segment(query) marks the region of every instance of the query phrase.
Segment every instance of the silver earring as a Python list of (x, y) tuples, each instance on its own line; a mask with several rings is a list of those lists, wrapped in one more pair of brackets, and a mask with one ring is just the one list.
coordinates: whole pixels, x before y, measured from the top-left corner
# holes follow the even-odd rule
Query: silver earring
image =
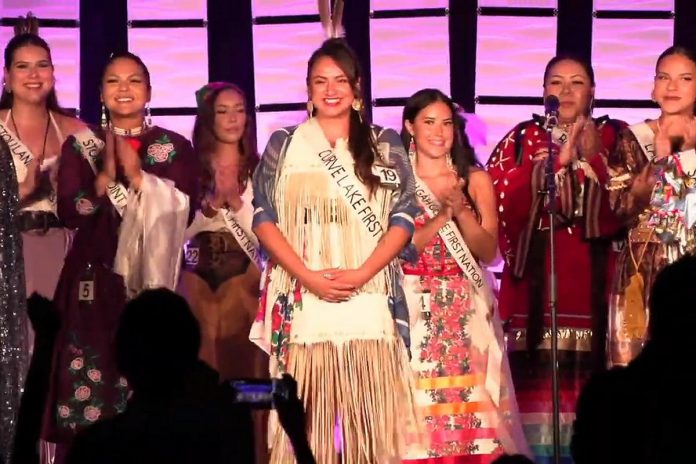
[(408, 156), (412, 158), (416, 156), (416, 148), (415, 141), (413, 136), (411, 136), (410, 139), (408, 150)]
[(446, 157), (446, 164), (449, 171), (452, 172), (456, 174), (456, 171), (454, 167), (452, 158), (451, 153), (448, 153)]
[(106, 129), (108, 125), (108, 124), (105, 105), (102, 102), (101, 109), (101, 125), (102, 129)]
[(145, 107), (146, 112), (145, 121), (145, 125), (148, 127), (152, 127), (152, 122), (151, 111), (148, 103)]

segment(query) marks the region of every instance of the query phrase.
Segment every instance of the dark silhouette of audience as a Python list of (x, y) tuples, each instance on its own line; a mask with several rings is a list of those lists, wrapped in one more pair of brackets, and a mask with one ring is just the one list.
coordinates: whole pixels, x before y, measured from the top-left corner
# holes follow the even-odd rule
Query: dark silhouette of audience
[(40, 464), (39, 443), (42, 420), (49, 388), (53, 350), (59, 327), (59, 317), (51, 301), (35, 293), (27, 299), (27, 310), (30, 322), (35, 333), (32, 357), (25, 381), (25, 385), (19, 408), (13, 451), (13, 461), (22, 464)]
[(495, 459), (491, 464), (534, 464), (534, 461), (528, 457), (524, 455), (518, 454), (512, 455), (504, 454)]
[(696, 322), (696, 257), (685, 256), (662, 270), (656, 278), (650, 297), (649, 340), (641, 353), (625, 368), (618, 367), (592, 377), (585, 386), (578, 400), (571, 451), (576, 464), (642, 464), (694, 462), (694, 453), (689, 451), (690, 445), (696, 437), (695, 405), (692, 397), (693, 393), (692, 367), (696, 359), (696, 344), (693, 339)]
[(226, 462), (254, 463), (253, 432), (250, 411), (246, 405), (234, 404), (232, 396), (219, 384), (218, 373), (197, 359), (200, 343), (200, 331), (198, 323), (184, 299), (169, 290), (158, 289), (144, 292), (127, 304), (122, 315), (115, 337), (117, 365), (133, 392), (126, 410), (115, 417), (98, 422), (77, 435), (65, 461), (70, 464), (151, 463), (218, 463)]
[[(126, 305), (117, 330), (115, 340), (118, 369), (127, 380), (132, 391), (126, 410), (115, 417), (98, 422), (77, 435), (67, 457), (66, 464), (159, 463), (191, 464), (238, 463), (255, 463), (251, 405), (237, 402), (234, 389), (227, 383), (220, 384), (217, 372), (198, 359), (201, 340), (199, 325), (186, 301), (178, 295), (166, 289), (146, 290)], [(315, 464), (307, 441), (303, 406), (297, 395), (297, 385), (293, 378), (285, 375), (282, 379), (289, 393), (288, 397), (274, 397), (281, 424), (293, 443), (298, 464)]]

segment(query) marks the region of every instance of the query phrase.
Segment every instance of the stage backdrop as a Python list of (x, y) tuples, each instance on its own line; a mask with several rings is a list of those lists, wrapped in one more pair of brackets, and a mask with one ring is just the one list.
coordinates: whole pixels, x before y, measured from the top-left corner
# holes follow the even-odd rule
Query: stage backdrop
[[(685, 0), (528, 0), (371, 0), (369, 4), (368, 36), (362, 38), (369, 71), (373, 122), (399, 130), (402, 101), (418, 89), (431, 86), (452, 94), (466, 94), (469, 101), (460, 101), (472, 114), (467, 115), (469, 135), (481, 161), (485, 162), (497, 141), (518, 122), (529, 118), (539, 108), (544, 65), (557, 52), (560, 22), (574, 29), (563, 37), (572, 47), (590, 54), (596, 71), (598, 107), (594, 115), (606, 114), (633, 123), (658, 114), (649, 102), (655, 60), (661, 51), (672, 44), (681, 29), (688, 36), (691, 20), (684, 20), (685, 8), (694, 17), (696, 10)], [(116, 6), (100, 10), (104, 21), (123, 22), (103, 31), (91, 24), (90, 35), (108, 43), (114, 30), (123, 37), (115, 40), (141, 56), (152, 73), (154, 122), (190, 137), (195, 111), (194, 91), (209, 81), (209, 69), (232, 68), (253, 70), (252, 78), (241, 84), (253, 88), (259, 149), (264, 147), (272, 130), (300, 122), (305, 116), (306, 90), (305, 86), (306, 60), (323, 39), (315, 0), (185, 0), (107, 0)], [(98, 87), (85, 76), (96, 76), (95, 57), (88, 39), (80, 43), (80, 14), (89, 16), (94, 5), (80, 4), (79, 0), (0, 0), (0, 43), (3, 47), (11, 36), (13, 18), (31, 11), (42, 20), (41, 35), (52, 45), (60, 102), (65, 106), (80, 111), (80, 101), (92, 103), (92, 117), (96, 119)], [(229, 42), (230, 47), (247, 47), (249, 59), (222, 67), (208, 56), (209, 40), (215, 40), (207, 27), (217, 18), (208, 18), (208, 10), (213, 3), (219, 8), (237, 9), (242, 4), (252, 26), (241, 42)], [(681, 26), (675, 31), (675, 12), (681, 1)], [(575, 24), (573, 15), (579, 11), (586, 16)], [(365, 5), (368, 0), (346, 0), (354, 5)], [(89, 82), (88, 88), (80, 90), (81, 70), (83, 83)]]
[[(556, 50), (557, 27), (556, 0), (507, 1), (503, 0), (479, 0), (478, 5), (475, 70), (476, 115), (471, 122), (472, 138), (483, 162), (497, 140), (517, 122), (540, 110), (519, 97), (536, 97), (540, 96), (543, 66)], [(151, 69), (153, 84), (152, 107), (167, 113), (185, 113), (155, 117), (158, 123), (190, 136), (193, 117), (194, 91), (208, 80), (207, 5), (206, 0), (127, 0), (128, 47), (141, 56)], [(369, 27), (372, 100), (400, 103), (404, 97), (423, 87), (437, 87), (448, 93), (454, 83), (450, 82), (450, 56), (447, 0), (371, 0)], [(597, 76), (597, 99), (624, 100), (648, 101), (651, 88), (655, 57), (672, 42), (674, 1), (670, 0), (595, 0), (592, 27), (592, 56)], [(255, 105), (272, 109), (306, 101), (304, 80), (306, 60), (322, 39), (322, 30), (318, 22), (301, 18), (316, 15), (316, 0), (253, 0), (253, 62), (235, 63), (239, 67), (254, 67)], [(80, 6), (78, 0), (0, 0), (3, 24), (0, 30), (0, 42), (3, 46), (11, 36), (10, 19), (31, 10), (48, 25), (41, 28), (41, 33), (52, 46), (60, 101), (65, 106), (79, 109), (80, 30), (79, 25)], [(262, 149), (273, 129), (300, 121), (305, 116), (301, 110), (257, 112), (258, 142)], [(633, 122), (655, 115), (653, 108), (598, 108), (594, 114), (604, 113)], [(401, 106), (373, 106), (373, 121), (399, 129)], [(624, 16), (620, 12), (628, 9), (632, 11)]]

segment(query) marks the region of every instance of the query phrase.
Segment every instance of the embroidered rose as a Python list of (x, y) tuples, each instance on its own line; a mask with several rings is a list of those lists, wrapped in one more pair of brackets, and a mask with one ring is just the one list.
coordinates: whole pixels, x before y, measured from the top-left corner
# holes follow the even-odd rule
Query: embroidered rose
[(76, 209), (79, 214), (84, 215), (89, 215), (93, 213), (94, 211), (94, 206), (91, 201), (88, 200), (83, 198), (83, 199), (78, 200), (76, 203)]
[(71, 411), (69, 407), (65, 405), (61, 405), (59, 406), (58, 407), (58, 413), (59, 417), (64, 419), (70, 416)]
[(101, 381), (102, 376), (101, 371), (100, 371), (96, 369), (91, 369), (87, 371), (87, 375), (90, 380), (95, 383), (100, 383)]
[(163, 162), (167, 161), (169, 157), (169, 153), (173, 151), (174, 147), (172, 143), (168, 143), (166, 144), (154, 144), (149, 146), (147, 151), (148, 155), (156, 162)]
[(101, 410), (98, 408), (94, 406), (88, 406), (84, 408), (84, 415), (85, 419), (91, 422), (94, 422), (98, 420), (101, 414)]
[(76, 371), (81, 369), (84, 365), (84, 360), (82, 357), (78, 357), (74, 359), (73, 359), (70, 364), (70, 369)]
[(85, 401), (90, 398), (91, 394), (91, 389), (87, 386), (82, 386), (78, 387), (75, 391), (75, 398), (79, 401)]
[(172, 160), (176, 154), (176, 151), (173, 144), (167, 135), (165, 134), (160, 137), (152, 144), (148, 146), (147, 153), (146, 162), (151, 165)]

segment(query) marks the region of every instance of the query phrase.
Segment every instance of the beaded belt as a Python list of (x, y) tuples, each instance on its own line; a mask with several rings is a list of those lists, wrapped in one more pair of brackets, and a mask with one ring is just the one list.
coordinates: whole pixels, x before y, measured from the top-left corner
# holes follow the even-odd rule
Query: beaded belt
[(46, 232), (51, 228), (61, 228), (63, 227), (58, 217), (54, 213), (43, 211), (21, 211), (17, 216), (17, 225), (21, 233), (22, 232), (34, 231), (36, 230)]

